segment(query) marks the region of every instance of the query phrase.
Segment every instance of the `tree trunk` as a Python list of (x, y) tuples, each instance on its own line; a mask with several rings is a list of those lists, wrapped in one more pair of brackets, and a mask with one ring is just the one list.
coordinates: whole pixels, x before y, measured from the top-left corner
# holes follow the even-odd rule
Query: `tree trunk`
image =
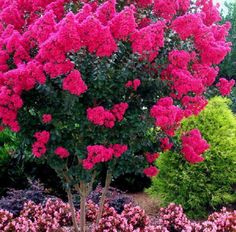
[(72, 216), (72, 220), (74, 229), (75, 232), (80, 232), (77, 221), (76, 213), (75, 208), (73, 202), (73, 200), (71, 190), (69, 187), (67, 191), (68, 200), (70, 207)]
[(86, 189), (86, 185), (81, 180), (80, 184), (80, 188), (81, 192), (80, 197), (80, 232), (86, 232), (86, 193), (87, 193)]
[(107, 193), (112, 179), (112, 175), (111, 172), (107, 171), (106, 179), (105, 181), (105, 185), (103, 189), (102, 195), (100, 201), (98, 214), (96, 222), (96, 225), (97, 227), (102, 216), (104, 205)]

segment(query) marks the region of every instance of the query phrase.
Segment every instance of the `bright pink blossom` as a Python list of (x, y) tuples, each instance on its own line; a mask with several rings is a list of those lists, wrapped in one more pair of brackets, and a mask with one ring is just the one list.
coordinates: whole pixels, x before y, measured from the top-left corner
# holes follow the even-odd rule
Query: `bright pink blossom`
[(35, 133), (34, 136), (36, 138), (36, 142), (33, 143), (32, 148), (32, 152), (35, 157), (39, 158), (46, 153), (47, 150), (46, 145), (48, 142), (50, 138), (50, 134), (49, 132), (44, 130), (45, 131), (37, 132)]
[(100, 21), (101, 21), (103, 25), (107, 25), (108, 22), (115, 16), (116, 12), (115, 6), (116, 2), (115, 0), (109, 0), (105, 2), (98, 7), (95, 13), (95, 14)]
[(128, 146), (127, 145), (115, 144), (110, 147), (113, 149), (113, 153), (115, 157), (119, 158), (122, 154), (128, 150)]
[(43, 143), (39, 142), (35, 142), (32, 146), (32, 152), (35, 157), (39, 158), (44, 154), (45, 154), (47, 149), (46, 148), (46, 147)]
[(125, 85), (125, 87), (130, 88), (130, 87), (134, 89), (134, 91), (137, 91), (137, 88), (140, 86), (141, 82), (139, 79), (135, 79), (132, 81), (128, 81)]
[(153, 3), (153, 0), (135, 0), (135, 3), (141, 8), (145, 8), (149, 6)]
[(66, 90), (67, 90), (72, 94), (79, 96), (85, 92), (87, 91), (87, 87), (83, 80), (79, 71), (75, 70), (74, 69), (63, 81), (63, 89)]
[(96, 125), (104, 126), (108, 128), (110, 128), (114, 127), (115, 123), (115, 117), (109, 110), (103, 109), (105, 108), (101, 106), (97, 106), (99, 107), (89, 108), (87, 110), (87, 119)]
[(42, 117), (43, 124), (44, 122), (46, 124), (51, 122), (52, 120), (52, 115), (50, 114), (44, 114)]
[(34, 136), (37, 140), (39, 142), (44, 143), (42, 144), (47, 144), (49, 140), (50, 136), (50, 133), (48, 131), (44, 130), (45, 131), (37, 132), (35, 133)]
[(201, 155), (210, 147), (206, 140), (203, 139), (199, 130), (198, 129), (194, 129), (181, 136), (182, 144), (182, 149), (181, 151), (184, 156), (186, 160), (192, 164), (199, 163), (197, 162), (202, 162), (204, 159)]
[(148, 152), (146, 153), (145, 154), (145, 155), (147, 162), (151, 164), (151, 163), (155, 162), (158, 157), (159, 157), (159, 153), (152, 153)]
[(220, 78), (218, 83), (216, 85), (218, 88), (221, 94), (221, 95), (226, 96), (230, 94), (232, 89), (235, 84), (235, 80), (232, 80), (228, 81), (228, 80), (224, 78)]
[(67, 149), (64, 149), (66, 148), (59, 146), (61, 147), (57, 147), (54, 152), (55, 154), (59, 156), (59, 157), (63, 159), (63, 158), (67, 158), (70, 154)]
[(115, 39), (126, 40), (130, 34), (131, 35), (133, 33), (137, 25), (136, 24), (134, 14), (134, 6), (129, 6), (131, 7), (125, 7), (124, 10), (116, 14), (112, 19), (109, 24), (110, 25), (110, 29)]
[(187, 69), (187, 67), (191, 59), (191, 54), (189, 52), (182, 50), (174, 50), (170, 52), (168, 56), (169, 61), (175, 66), (179, 68)]
[(115, 117), (118, 121), (119, 122), (123, 120), (124, 116), (125, 113), (128, 108), (128, 104), (123, 102), (122, 103), (116, 104), (115, 104), (111, 110), (111, 112)]
[(159, 49), (160, 48), (164, 46), (164, 31), (165, 25), (163, 22), (159, 21), (157, 22), (149, 25), (139, 30), (137, 30), (132, 34), (131, 39), (133, 52), (138, 54), (142, 56), (141, 57), (151, 61), (157, 57)]
[(83, 161), (83, 166), (85, 169), (89, 169), (93, 168), (94, 165), (101, 162), (106, 162), (112, 159), (113, 153), (113, 149), (111, 148), (107, 148), (102, 145), (96, 145), (92, 146), (88, 146), (87, 149), (88, 155), (86, 159), (84, 160)]
[(185, 109), (184, 113), (186, 117), (193, 115), (197, 115), (204, 109), (208, 102), (203, 96), (198, 96), (192, 97), (188, 96), (184, 96), (181, 101)]
[(145, 175), (149, 177), (153, 177), (157, 175), (159, 172), (159, 170), (154, 166), (149, 166), (149, 167), (144, 169), (144, 171), (143, 171)]
[(172, 18), (177, 12), (178, 11), (184, 12), (187, 11), (190, 5), (190, 0), (177, 0), (179, 1), (173, 0), (154, 0), (154, 8), (153, 6), (154, 11), (157, 15), (166, 19), (172, 19)]
[(161, 149), (162, 147), (163, 152), (168, 151), (173, 147), (173, 143), (171, 143), (168, 137), (165, 137), (160, 139), (161, 145)]
[(80, 24), (79, 28), (79, 32), (82, 42), (83, 45), (85, 45), (90, 53), (96, 53), (96, 55), (101, 57), (108, 56), (112, 55), (117, 49), (117, 46), (112, 35), (108, 26), (103, 26), (101, 22), (93, 16), (89, 16)]
[(155, 118), (155, 125), (161, 127), (161, 128), (167, 135), (172, 136), (175, 134), (174, 132), (177, 127), (178, 127), (181, 120), (183, 119), (184, 115), (182, 110), (177, 106), (173, 105), (173, 99), (169, 97), (164, 97), (166, 98), (161, 98), (151, 109), (150, 113), (153, 118)]

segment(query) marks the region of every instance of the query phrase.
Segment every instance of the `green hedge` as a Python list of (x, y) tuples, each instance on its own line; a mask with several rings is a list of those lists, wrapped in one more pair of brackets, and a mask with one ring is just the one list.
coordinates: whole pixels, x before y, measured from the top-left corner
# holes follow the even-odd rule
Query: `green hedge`
[(164, 206), (170, 202), (174, 202), (182, 205), (189, 216), (193, 218), (198, 218), (205, 217), (211, 209), (215, 209), (226, 204), (235, 202), (236, 196), (233, 190), (236, 180), (236, 119), (229, 107), (229, 100), (219, 97), (215, 97), (209, 101), (209, 103), (205, 110), (201, 112), (199, 116), (186, 119), (183, 123), (181, 130), (187, 131), (197, 127), (201, 132), (203, 137), (207, 140), (211, 147), (204, 155), (205, 161), (198, 164), (192, 165), (185, 161), (181, 154), (171, 152), (163, 153), (157, 161), (157, 165), (160, 170), (159, 174), (152, 182), (152, 186), (146, 191), (151, 195), (160, 197)]

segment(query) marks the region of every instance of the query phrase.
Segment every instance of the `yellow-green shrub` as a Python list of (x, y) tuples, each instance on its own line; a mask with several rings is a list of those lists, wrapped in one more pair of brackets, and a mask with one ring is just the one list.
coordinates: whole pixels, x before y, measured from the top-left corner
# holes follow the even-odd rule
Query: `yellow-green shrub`
[(236, 198), (233, 188), (236, 182), (236, 118), (229, 108), (229, 100), (219, 97), (215, 97), (209, 101), (209, 103), (205, 110), (201, 112), (199, 116), (192, 117), (185, 120), (182, 125), (181, 130), (186, 131), (197, 128), (201, 131), (203, 138), (207, 140), (211, 147), (204, 155), (205, 161), (201, 163), (193, 165), (189, 164), (180, 154), (172, 152), (163, 153), (157, 161), (157, 165), (160, 170), (159, 175), (153, 179), (152, 185), (147, 191), (152, 195), (160, 197), (164, 205), (170, 202), (174, 202), (182, 205), (189, 216), (195, 218), (206, 216), (207, 212), (212, 209), (228, 203), (235, 202)]

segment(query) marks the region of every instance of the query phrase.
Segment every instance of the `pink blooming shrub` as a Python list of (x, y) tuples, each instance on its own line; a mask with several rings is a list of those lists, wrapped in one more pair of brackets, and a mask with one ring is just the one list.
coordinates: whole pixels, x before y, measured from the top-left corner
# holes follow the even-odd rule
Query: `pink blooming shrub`
[(200, 131), (196, 129), (194, 129), (181, 136), (182, 144), (182, 148), (181, 152), (182, 152), (186, 160), (193, 164), (195, 163), (202, 162), (204, 159), (201, 155), (210, 147), (209, 144), (207, 144), (206, 140), (202, 139)]

